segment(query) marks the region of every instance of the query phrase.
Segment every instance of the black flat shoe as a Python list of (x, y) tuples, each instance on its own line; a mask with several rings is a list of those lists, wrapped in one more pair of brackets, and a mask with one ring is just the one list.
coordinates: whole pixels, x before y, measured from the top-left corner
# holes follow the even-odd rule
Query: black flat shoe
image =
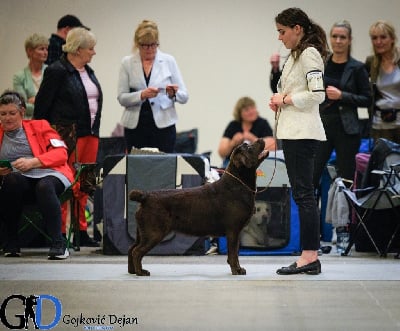
[(297, 267), (297, 263), (295, 262), (289, 266), (287, 267), (283, 267), (277, 270), (277, 274), (282, 275), (288, 275), (304, 273), (312, 275), (316, 275), (320, 273), (321, 273), (321, 264), (319, 260), (315, 261), (301, 267)]

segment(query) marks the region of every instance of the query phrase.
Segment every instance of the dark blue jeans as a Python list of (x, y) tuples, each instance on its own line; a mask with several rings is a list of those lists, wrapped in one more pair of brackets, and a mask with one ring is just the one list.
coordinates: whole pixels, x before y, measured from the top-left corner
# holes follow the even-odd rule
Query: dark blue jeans
[(294, 200), (298, 207), (300, 222), (300, 238), (302, 250), (318, 250), (320, 246), (320, 221), (318, 208), (314, 194), (313, 180), (314, 164), (315, 155), (319, 146), (319, 141), (310, 139), (294, 140), (290, 140), (284, 139), (282, 144), (287, 172), (292, 190), (292, 195)]

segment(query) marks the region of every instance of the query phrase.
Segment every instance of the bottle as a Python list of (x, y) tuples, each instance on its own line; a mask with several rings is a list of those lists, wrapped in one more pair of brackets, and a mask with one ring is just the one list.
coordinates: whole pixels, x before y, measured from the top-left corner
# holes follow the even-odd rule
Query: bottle
[(337, 227), (336, 230), (337, 237), (336, 246), (337, 248), (337, 252), (340, 256), (343, 252), (344, 253), (348, 246), (350, 237), (350, 234), (347, 227), (345, 226), (341, 226), (343, 227)]

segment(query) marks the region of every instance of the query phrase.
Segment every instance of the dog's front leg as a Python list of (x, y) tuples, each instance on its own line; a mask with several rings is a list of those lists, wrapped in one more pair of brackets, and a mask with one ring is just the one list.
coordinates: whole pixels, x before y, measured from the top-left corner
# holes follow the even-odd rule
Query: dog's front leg
[(238, 255), (239, 251), (239, 234), (237, 233), (227, 233), (228, 256), (227, 262), (230, 266), (232, 274), (233, 275), (245, 275), (246, 273), (246, 269), (242, 268), (239, 263)]
[(128, 250), (128, 273), (132, 274), (136, 274), (135, 269), (133, 262), (133, 259), (132, 252), (135, 247), (138, 244), (134, 243), (136, 244), (131, 245), (129, 249)]

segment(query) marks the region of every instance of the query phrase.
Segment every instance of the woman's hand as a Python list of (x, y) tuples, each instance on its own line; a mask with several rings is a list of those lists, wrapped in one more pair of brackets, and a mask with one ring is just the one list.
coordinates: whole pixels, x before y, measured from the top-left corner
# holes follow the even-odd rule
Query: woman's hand
[(142, 89), (141, 95), (141, 99), (144, 100), (156, 97), (158, 95), (159, 91), (159, 89), (155, 87), (149, 87), (143, 90)]
[(342, 96), (342, 91), (337, 88), (333, 86), (328, 86), (326, 89), (326, 94), (328, 98), (328, 99), (333, 100), (340, 100)]
[(170, 98), (176, 97), (175, 96), (178, 90), (178, 85), (176, 84), (171, 84), (166, 86), (166, 92), (169, 97)]
[(241, 144), (244, 140), (244, 136), (242, 132), (238, 132), (232, 137), (231, 141), (232, 143), (232, 147), (236, 147), (236, 146)]
[(243, 140), (246, 140), (252, 143), (258, 139), (256, 136), (249, 131), (245, 131), (243, 134)]
[(12, 172), (12, 169), (11, 169), (7, 167), (0, 167), (0, 176), (4, 176)]
[(286, 98), (287, 98), (287, 96), (279, 93), (274, 93), (276, 94), (273, 94), (270, 100), (269, 106), (271, 110), (275, 112), (278, 111), (279, 107), (280, 107), (283, 105), (284, 105), (283, 99)]
[(40, 168), (42, 165), (38, 158), (20, 158), (15, 161), (12, 164), (13, 167), (21, 172), (25, 172), (30, 170), (34, 168)]

